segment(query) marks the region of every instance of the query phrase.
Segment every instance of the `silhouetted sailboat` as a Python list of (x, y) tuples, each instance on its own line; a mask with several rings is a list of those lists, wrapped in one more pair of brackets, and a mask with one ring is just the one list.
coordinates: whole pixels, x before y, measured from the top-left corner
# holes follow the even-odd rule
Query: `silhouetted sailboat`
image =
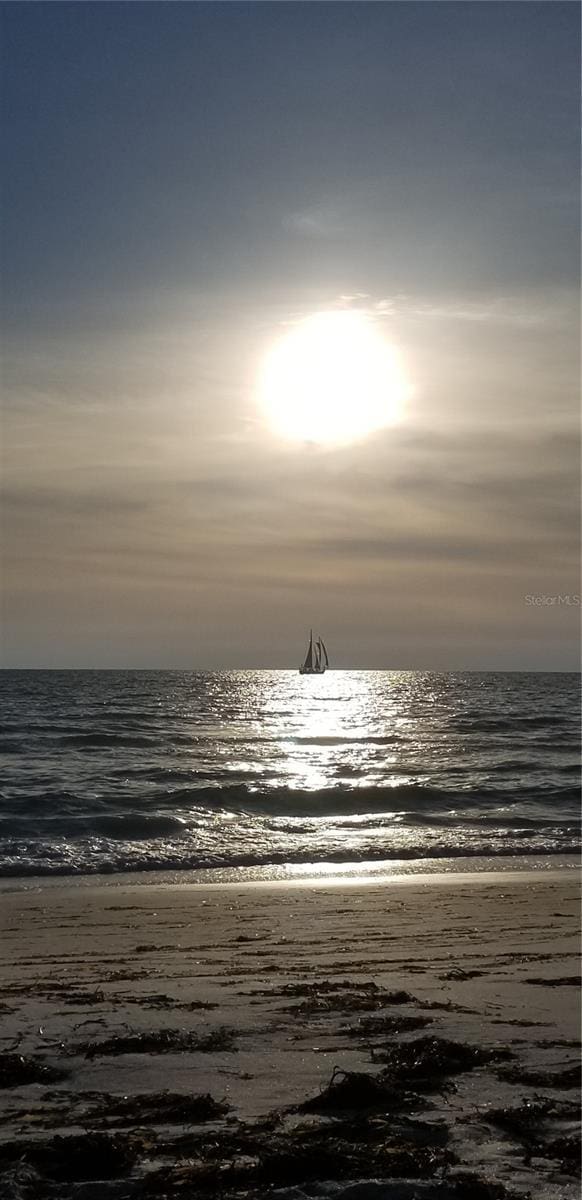
[(299, 674), (323, 674), (329, 664), (328, 654), (323, 640), (319, 636), (314, 644), (312, 630), (310, 630), (310, 635), (308, 647), (305, 659), (303, 664), (299, 670)]

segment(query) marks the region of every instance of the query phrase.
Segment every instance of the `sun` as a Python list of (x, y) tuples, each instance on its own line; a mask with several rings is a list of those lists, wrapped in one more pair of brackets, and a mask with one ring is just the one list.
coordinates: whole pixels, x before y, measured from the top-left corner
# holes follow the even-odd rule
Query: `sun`
[(286, 438), (329, 445), (351, 443), (399, 420), (409, 388), (395, 350), (382, 335), (374, 321), (364, 313), (346, 310), (317, 313), (303, 320), (273, 346), (267, 354), (263, 363), (259, 383), (259, 401), (273, 429)]

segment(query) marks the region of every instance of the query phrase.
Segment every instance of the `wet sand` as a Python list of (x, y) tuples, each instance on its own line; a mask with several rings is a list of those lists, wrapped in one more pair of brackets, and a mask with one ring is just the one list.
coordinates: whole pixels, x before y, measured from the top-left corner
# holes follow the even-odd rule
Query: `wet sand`
[[(0, 970), (1, 1086), (0, 1166), (6, 1195), (100, 1197), (319, 1195), (316, 1181), (335, 1180), (341, 1197), (354, 1179), (415, 1180), (414, 1196), (476, 1196), (477, 1181), (544, 1198), (577, 1197), (575, 1142), (580, 1026), (578, 895), (574, 870), (417, 876), (361, 884), (352, 880), (239, 886), (74, 883), (15, 885), (1, 894), (3, 956)], [(408, 1194), (387, 1182), (360, 1192), (377, 1198)], [(377, 1097), (363, 1092), (361, 1076), (384, 1081)], [(31, 1172), (30, 1191), (17, 1191), (25, 1162)], [(315, 1098), (313, 1112), (288, 1112)], [(52, 1139), (63, 1134), (77, 1140), (67, 1148)], [(191, 1098), (208, 1095), (216, 1102), (197, 1105)]]

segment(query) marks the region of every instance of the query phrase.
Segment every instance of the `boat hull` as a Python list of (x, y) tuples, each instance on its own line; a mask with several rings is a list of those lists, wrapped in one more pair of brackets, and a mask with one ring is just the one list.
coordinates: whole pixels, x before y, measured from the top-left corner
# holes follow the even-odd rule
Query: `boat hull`
[(321, 675), (325, 673), (325, 667), (320, 669), (312, 668), (306, 668), (302, 667), (298, 670), (300, 675)]

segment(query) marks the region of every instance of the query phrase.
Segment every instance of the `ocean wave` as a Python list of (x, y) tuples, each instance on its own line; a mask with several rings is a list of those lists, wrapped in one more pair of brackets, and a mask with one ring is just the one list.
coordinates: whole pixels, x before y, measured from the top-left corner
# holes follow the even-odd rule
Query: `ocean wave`
[[(485, 787), (470, 789), (445, 789), (428, 784), (412, 783), (372, 786), (340, 786), (315, 789), (301, 789), (285, 787), (259, 787), (243, 783), (207, 786), (190, 786), (149, 790), (142, 798), (132, 796), (128, 801), (134, 811), (146, 804), (150, 812), (167, 809), (188, 811), (201, 809), (213, 813), (222, 811), (288, 817), (307, 817), (315, 820), (344, 815), (413, 813), (474, 812), (478, 814), (493, 807), (515, 807), (537, 805), (568, 814), (572, 808), (577, 812), (579, 805), (579, 788), (570, 784), (562, 787), (532, 786), (521, 789)], [(49, 790), (10, 798), (6, 793), (3, 798), (6, 812), (13, 803), (23, 820), (29, 810), (34, 813), (34, 821), (42, 819), (44, 809), (49, 820), (56, 804), (61, 814), (65, 803), (68, 814), (76, 812), (80, 820), (89, 820), (91, 811), (111, 806), (124, 819), (123, 801), (117, 792), (95, 795), (90, 798), (65, 791)]]
[(427, 846), (421, 843), (391, 848), (369, 846), (347, 857), (345, 848), (323, 854), (308, 850), (292, 852), (287, 851), (224, 853), (218, 852), (198, 853), (160, 845), (141, 852), (134, 847), (114, 853), (108, 852), (63, 855), (61, 847), (46, 845), (41, 854), (30, 854), (24, 845), (5, 846), (0, 862), (0, 877), (61, 876), (130, 873), (157, 871), (203, 871), (254, 867), (269, 868), (309, 865), (315, 869), (332, 865), (374, 864), (447, 859), (577, 856), (580, 850), (579, 843), (554, 843), (548, 840), (530, 840), (527, 844), (504, 837), (500, 842), (483, 840), (473, 844), (457, 845), (445, 842)]
[(451, 723), (455, 729), (470, 733), (475, 732), (506, 732), (514, 734), (518, 731), (535, 731), (541, 729), (573, 725), (574, 720), (569, 714), (525, 715), (520, 716), (510, 713), (504, 717), (465, 714), (452, 720)]
[(71, 748), (88, 749), (97, 749), (127, 747), (143, 748), (155, 745), (157, 739), (146, 734), (103, 732), (87, 732), (72, 734), (67, 734), (59, 737), (59, 743), (63, 746)]
[[(254, 822), (257, 837), (272, 833), (297, 837), (301, 835), (312, 837), (321, 835), (322, 817), (307, 814), (240, 813), (238, 825), (229, 820), (228, 810), (217, 810), (212, 814), (204, 808), (195, 808), (172, 814), (144, 812), (78, 814), (62, 811), (40, 817), (11, 815), (0, 817), (0, 839), (26, 839), (30, 842), (57, 839), (62, 839), (74, 843), (93, 838), (104, 838), (131, 841), (171, 838), (203, 828), (212, 828), (217, 839), (228, 830), (229, 836), (236, 836), (237, 829), (247, 831), (250, 822)], [(550, 831), (556, 836), (574, 836), (580, 833), (581, 822), (556, 816), (527, 818), (523, 815), (505, 815), (496, 811), (490, 814), (440, 813), (405, 810), (391, 813), (355, 812), (324, 816), (323, 822), (330, 835), (344, 829), (355, 833), (361, 830), (375, 833), (416, 826), (429, 830), (446, 829), (457, 832), (460, 838), (467, 831), (502, 829), (520, 835)]]
[(426, 810), (445, 811), (460, 807), (475, 807), (543, 802), (548, 805), (578, 804), (579, 794), (577, 787), (509, 789), (491, 788), (450, 790), (426, 784), (407, 783), (393, 785), (376, 786), (332, 787), (308, 790), (284, 787), (263, 789), (242, 784), (222, 787), (179, 788), (168, 792), (152, 792), (148, 799), (150, 804), (162, 806), (169, 801), (174, 807), (192, 803), (204, 807), (272, 814), (323, 817), (352, 813), (356, 814)]

